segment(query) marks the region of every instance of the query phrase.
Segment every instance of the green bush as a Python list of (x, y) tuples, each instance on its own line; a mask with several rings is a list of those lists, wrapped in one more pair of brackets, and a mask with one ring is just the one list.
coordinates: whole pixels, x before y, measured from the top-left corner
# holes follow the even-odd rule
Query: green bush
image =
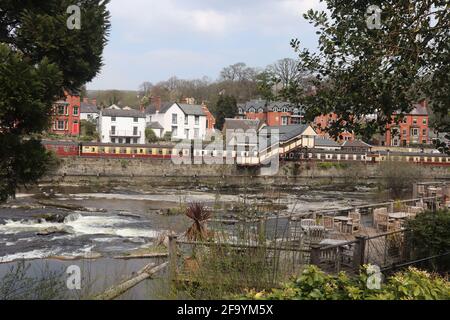
[(380, 289), (369, 289), (367, 285), (368, 275), (366, 266), (362, 271), (358, 277), (350, 277), (343, 272), (336, 276), (327, 274), (321, 271), (315, 266), (310, 266), (304, 271), (300, 277), (284, 285), (282, 289), (274, 289), (270, 292), (262, 292), (250, 291), (244, 296), (238, 298), (257, 300), (446, 300), (450, 299), (450, 284), (447, 279), (413, 268), (398, 273), (389, 278), (382, 284)]
[[(412, 219), (407, 222), (406, 226), (411, 232), (412, 236), (411, 238), (413, 251), (412, 252), (413, 258), (418, 259), (431, 256), (441, 255), (450, 251), (450, 210), (439, 210), (436, 212), (427, 212), (417, 215), (415, 219)], [(430, 261), (423, 265), (429, 270), (447, 272), (450, 270), (450, 254)]]
[(145, 133), (146, 138), (147, 142), (152, 143), (157, 142), (158, 140), (158, 138), (155, 133), (153, 129), (149, 128), (146, 128)]

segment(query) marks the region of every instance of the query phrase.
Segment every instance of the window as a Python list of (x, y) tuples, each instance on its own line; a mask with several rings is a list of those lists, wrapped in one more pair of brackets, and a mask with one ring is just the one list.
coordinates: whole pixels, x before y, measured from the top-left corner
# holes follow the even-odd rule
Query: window
[(425, 129), (424, 128), (422, 133), (424, 137), (425, 136), (427, 135), (427, 130)]
[(199, 125), (199, 121), (200, 117), (199, 116), (195, 116), (195, 125)]
[(112, 138), (111, 141), (112, 143), (116, 143), (116, 138)]
[(66, 113), (65, 108), (67, 108), (63, 105), (59, 105), (58, 107), (57, 105), (57, 115), (65, 115)]
[(123, 143), (123, 139), (122, 138), (118, 138), (120, 139), (118, 140), (121, 145)]
[(126, 144), (130, 144), (131, 142), (131, 138), (125, 138), (125, 142)]
[(116, 127), (115, 126), (111, 126), (111, 134), (114, 135), (115, 135), (116, 131)]
[(185, 129), (185, 130), (184, 134), (186, 139), (189, 139), (189, 129)]
[(282, 117), (281, 118), (281, 124), (284, 126), (288, 125), (288, 117), (284, 116)]
[(403, 135), (406, 136), (407, 135), (407, 131), (405, 128), (403, 131)]
[(134, 136), (138, 135), (138, 127), (133, 127), (133, 134)]
[(116, 117), (112, 117), (111, 120), (112, 122), (116, 122)]
[(65, 121), (63, 120), (58, 120), (57, 123), (57, 130), (64, 130), (65, 128)]
[(427, 120), (425, 117), (423, 120), (423, 124), (426, 125), (427, 124)]
[(138, 143), (138, 139), (136, 138), (134, 138), (133, 141), (134, 144), (137, 144)]
[(133, 120), (133, 122), (138, 122), (138, 118), (136, 117), (134, 117)]
[(413, 124), (417, 124), (417, 118), (414, 118), (413, 120)]
[(178, 128), (174, 126), (172, 128), (172, 136), (177, 136), (178, 134)]
[(194, 129), (194, 139), (198, 139), (199, 137), (199, 129)]
[(177, 124), (177, 114), (172, 114), (172, 124)]
[(419, 132), (417, 128), (413, 128), (412, 131), (412, 136), (418, 136), (419, 134)]
[(188, 117), (187, 115), (185, 118), (185, 120), (184, 124), (187, 125), (189, 124)]
[(73, 109), (73, 115), (77, 116), (79, 113), (79, 107), (77, 106), (76, 105)]

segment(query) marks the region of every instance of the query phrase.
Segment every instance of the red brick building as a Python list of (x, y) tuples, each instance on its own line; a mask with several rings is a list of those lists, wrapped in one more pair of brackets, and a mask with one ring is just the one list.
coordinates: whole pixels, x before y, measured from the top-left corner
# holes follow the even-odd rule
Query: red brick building
[(382, 145), (389, 146), (407, 146), (417, 144), (429, 144), (429, 123), (428, 104), (426, 100), (424, 100), (415, 105), (412, 111), (404, 116), (403, 120), (398, 123), (398, 124), (394, 122), (395, 116), (393, 118), (393, 123), (387, 126), (387, 130), (381, 142)]
[(80, 133), (80, 107), (81, 103), (79, 95), (71, 94), (66, 93), (66, 97), (65, 100), (60, 100), (54, 103), (54, 112), (51, 125), (50, 132), (54, 134), (68, 136), (78, 136)]
[(266, 123), (269, 126), (282, 126), (301, 123), (303, 119), (303, 115), (302, 108), (288, 102), (277, 101), (273, 102), (268, 102), (264, 100), (252, 100), (243, 104), (238, 104), (238, 116), (237, 118), (253, 120), (259, 120)]
[[(330, 113), (332, 114), (323, 115), (316, 117), (315, 121), (314, 122), (314, 128), (318, 135), (324, 137), (328, 137), (328, 135), (326, 131), (325, 130), (332, 122), (337, 120), (338, 118), (336, 114), (334, 113)], [(342, 139), (340, 139), (342, 143), (342, 141), (354, 141), (356, 136), (352, 133), (348, 132), (343, 132), (342, 134), (341, 132)]]

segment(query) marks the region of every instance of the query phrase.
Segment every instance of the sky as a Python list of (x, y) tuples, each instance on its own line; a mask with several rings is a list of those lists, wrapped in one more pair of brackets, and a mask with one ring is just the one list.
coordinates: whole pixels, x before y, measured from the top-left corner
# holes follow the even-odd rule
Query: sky
[(126, 90), (137, 90), (144, 81), (155, 83), (166, 80), (172, 76), (182, 79), (194, 79), (206, 76), (213, 80), (217, 79), (222, 68), (238, 62), (244, 62), (249, 66), (262, 68), (280, 59), (288, 57), (295, 58), (296, 54), (290, 46), (290, 39), (297, 37), (305, 48), (315, 49), (317, 42), (314, 28), (303, 19), (302, 14), (312, 8), (316, 9), (323, 7), (318, 0), (138, 0), (111, 0), (109, 7), (112, 25), (108, 44), (103, 52), (104, 66), (98, 76), (88, 85), (88, 89), (95, 90), (117, 89)]

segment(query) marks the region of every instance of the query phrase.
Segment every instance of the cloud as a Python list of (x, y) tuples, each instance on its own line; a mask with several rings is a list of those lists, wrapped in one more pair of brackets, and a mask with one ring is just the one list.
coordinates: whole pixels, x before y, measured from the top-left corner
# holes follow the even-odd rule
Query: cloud
[(302, 13), (308, 9), (320, 6), (320, 0), (165, 0), (112, 0), (109, 5), (112, 27), (110, 41), (104, 53), (105, 66), (100, 75), (88, 86), (94, 88), (135, 88), (144, 80), (156, 82), (173, 75), (189, 78), (208, 76), (215, 79), (222, 67), (242, 60), (252, 66), (262, 67), (277, 60), (293, 54), (289, 44), (290, 38), (299, 37), (308, 44), (315, 38), (311, 28), (302, 18)]

